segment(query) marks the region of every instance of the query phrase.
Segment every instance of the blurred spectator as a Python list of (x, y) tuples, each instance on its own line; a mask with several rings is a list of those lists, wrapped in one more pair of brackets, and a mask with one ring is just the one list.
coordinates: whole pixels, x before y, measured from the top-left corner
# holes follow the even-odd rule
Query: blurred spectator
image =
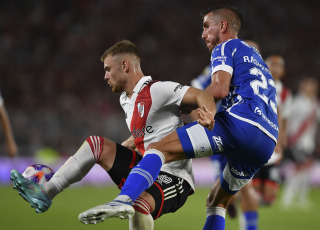
[(11, 127), (9, 118), (4, 104), (3, 99), (0, 91), (0, 122), (3, 128), (3, 129), (5, 136), (7, 148), (7, 150), (10, 156), (13, 157), (16, 155), (18, 150), (14, 137)]
[(312, 166), (314, 153), (316, 145), (316, 136), (318, 129), (318, 125), (320, 118), (320, 111), (317, 97), (318, 89), (318, 80), (312, 77), (308, 77), (301, 80), (299, 87), (299, 93), (293, 98), (290, 116), (288, 122), (288, 146), (295, 164), (295, 169), (292, 175), (286, 175), (285, 185), (282, 200), (282, 204), (285, 208), (289, 208), (294, 203), (303, 208), (308, 207), (309, 203), (308, 198), (308, 194), (310, 187), (310, 171)]
[[(0, 2), (0, 85), (6, 85), (2, 89), (15, 133), (20, 155), (30, 155), (46, 145), (68, 155), (89, 135), (107, 135), (119, 143), (130, 134), (122, 131), (127, 129), (116, 99), (119, 95), (114, 95), (107, 90), (103, 80), (104, 72), (99, 63), (100, 51), (121, 39), (129, 39), (135, 42), (141, 49), (143, 59), (145, 74), (154, 76), (158, 80), (170, 80), (187, 84), (200, 72), (210, 55), (201, 39), (202, 24), (199, 14), (199, 10), (208, 6), (211, 2), (186, 0), (182, 1), (154, 1), (138, 0), (134, 1), (114, 0), (103, 1), (99, 0), (74, 0), (66, 1), (60, 0), (50, 1), (28, 0), (23, 1), (13, 0)], [(299, 74), (305, 71), (304, 66), (309, 66), (310, 74), (314, 74), (320, 63), (316, 57), (320, 51), (320, 35), (315, 33), (305, 42), (305, 38), (310, 31), (317, 31), (319, 15), (316, 9), (320, 2), (282, 1), (259, 1), (249, 0), (243, 3), (232, 1), (246, 17), (242, 33), (247, 34), (254, 33), (265, 53), (279, 52), (285, 54), (290, 65), (287, 70), (290, 80), (287, 85), (293, 87)], [(276, 30), (277, 36), (272, 36)]]

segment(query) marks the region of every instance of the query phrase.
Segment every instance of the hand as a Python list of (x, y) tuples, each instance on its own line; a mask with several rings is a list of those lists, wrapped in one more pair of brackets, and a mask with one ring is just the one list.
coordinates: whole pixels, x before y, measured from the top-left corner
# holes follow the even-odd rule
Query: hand
[(197, 109), (198, 118), (197, 122), (201, 125), (211, 130), (213, 129), (215, 123), (214, 116), (211, 112), (207, 110), (205, 106), (204, 105), (202, 109), (200, 108)]

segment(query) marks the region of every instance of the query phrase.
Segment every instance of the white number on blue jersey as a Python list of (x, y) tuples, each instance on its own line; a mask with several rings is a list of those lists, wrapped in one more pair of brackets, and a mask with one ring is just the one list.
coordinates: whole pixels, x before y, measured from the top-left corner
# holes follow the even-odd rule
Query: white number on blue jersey
[(261, 98), (266, 104), (270, 106), (273, 112), (277, 114), (277, 112), (276, 103), (270, 99), (270, 102), (268, 97), (262, 93), (260, 93), (260, 88), (266, 90), (267, 90), (269, 85), (271, 85), (271, 87), (274, 87), (274, 82), (270, 78), (269, 83), (263, 73), (257, 68), (255, 67), (253, 68), (251, 68), (249, 72), (250, 72), (251, 75), (259, 76), (261, 77), (261, 81), (259, 80), (254, 80), (250, 82), (250, 86), (251, 86), (255, 94)]

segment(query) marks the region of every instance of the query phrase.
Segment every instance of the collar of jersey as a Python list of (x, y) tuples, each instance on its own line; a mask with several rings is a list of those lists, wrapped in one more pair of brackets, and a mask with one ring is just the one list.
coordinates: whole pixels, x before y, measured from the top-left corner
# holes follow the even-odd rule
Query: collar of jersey
[(134, 93), (139, 93), (141, 90), (143, 86), (146, 81), (152, 80), (151, 76), (145, 76), (143, 77), (142, 77), (136, 85), (133, 90)]

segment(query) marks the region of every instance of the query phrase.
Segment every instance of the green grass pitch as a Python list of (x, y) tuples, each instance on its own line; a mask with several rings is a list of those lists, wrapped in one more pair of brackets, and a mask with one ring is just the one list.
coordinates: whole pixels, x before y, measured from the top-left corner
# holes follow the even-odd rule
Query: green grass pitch
[[(128, 229), (128, 220), (110, 219), (97, 225), (85, 225), (79, 222), (77, 218), (79, 213), (93, 207), (107, 202), (113, 199), (119, 193), (118, 189), (111, 187), (72, 187), (66, 190), (55, 198), (52, 206), (46, 213), (38, 214), (32, 209), (28, 203), (18, 196), (18, 192), (10, 186), (0, 186), (0, 230), (12, 229), (35, 230), (62, 230), (66, 229), (71, 230), (101, 230), (99, 229), (121, 230)], [(278, 230), (313, 229), (320, 229), (319, 206), (320, 208), (320, 188), (312, 190), (310, 196), (313, 205), (307, 210), (301, 210), (297, 208), (289, 211), (282, 210), (277, 202), (271, 207), (261, 207), (259, 211), (259, 230)], [(191, 230), (202, 229), (205, 219), (205, 200), (210, 188), (198, 188), (195, 194), (191, 196), (183, 207), (177, 212), (173, 214), (165, 215), (155, 221), (155, 230), (176, 230), (178, 229)], [(238, 230), (238, 220), (227, 217), (226, 224), (226, 229), (233, 229)]]

